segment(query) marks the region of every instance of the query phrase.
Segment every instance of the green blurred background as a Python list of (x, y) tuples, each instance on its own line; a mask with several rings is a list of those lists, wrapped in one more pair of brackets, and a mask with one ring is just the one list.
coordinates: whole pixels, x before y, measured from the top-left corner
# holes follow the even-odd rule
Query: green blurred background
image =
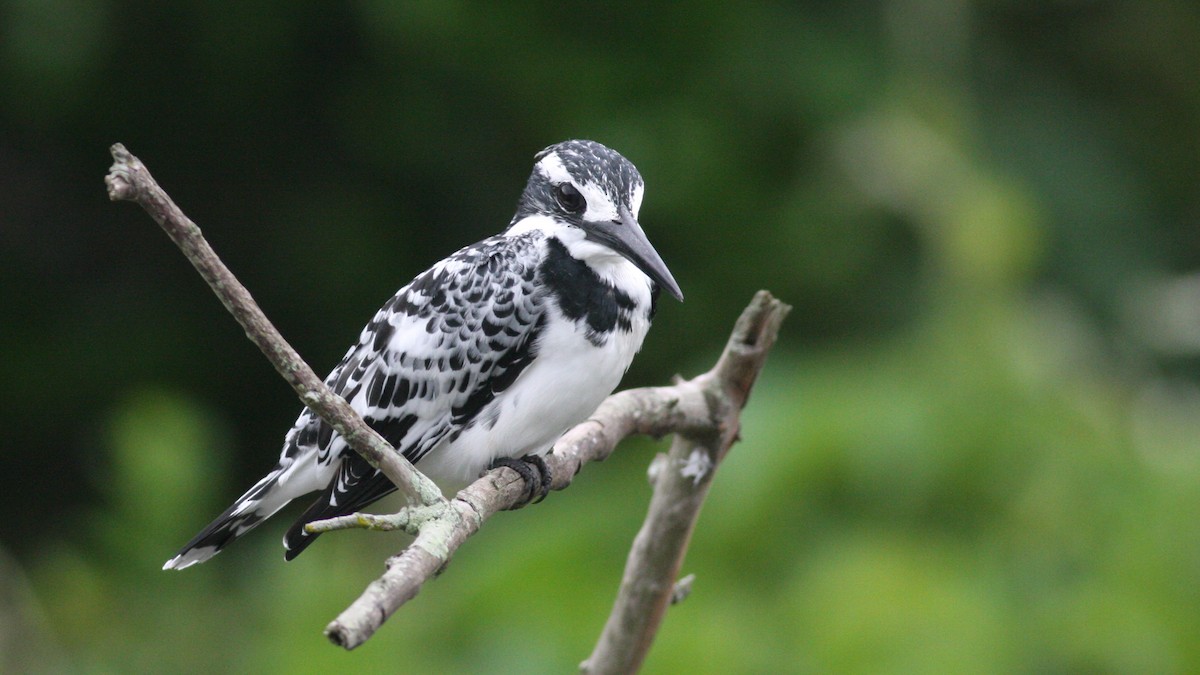
[(626, 385), (655, 384), (708, 369), (751, 293), (765, 287), (795, 307), (745, 414), (743, 438), (719, 474), (683, 569), (698, 576), (692, 598), (669, 612), (645, 672), (1178, 673), (1200, 671), (1200, 14), (1196, 2), (945, 0), (760, 3), (556, 3), (0, 0), (0, 336), (4, 429), (0, 532), (0, 672), (567, 672), (588, 654), (603, 623), (649, 495), (643, 473), (659, 443), (634, 441), (538, 507), (498, 517), (367, 645), (349, 654), (327, 644), (320, 629), (374, 577), (399, 536), (337, 533), (285, 566), (274, 520), (208, 564), (179, 573), (160, 572), (162, 562), (272, 464), (299, 405), (159, 229), (135, 206), (107, 202), (102, 180), (117, 140), (142, 158), (315, 369), (328, 371), (383, 299), (439, 257), (506, 225), (537, 149), (569, 137), (593, 138), (618, 149), (639, 166), (649, 186), (641, 220), (688, 296), (682, 305), (667, 300)]

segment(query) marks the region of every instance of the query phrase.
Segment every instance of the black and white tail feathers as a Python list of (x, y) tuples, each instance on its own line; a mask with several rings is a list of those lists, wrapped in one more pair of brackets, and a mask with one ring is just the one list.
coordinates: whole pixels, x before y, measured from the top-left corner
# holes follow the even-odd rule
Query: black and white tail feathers
[(245, 493), (190, 541), (172, 558), (164, 564), (163, 570), (182, 569), (207, 560), (218, 553), (233, 540), (248, 532), (291, 501), (291, 497), (280, 494), (278, 480), (285, 467), (279, 465)]
[[(211, 558), (234, 540), (245, 534), (288, 504), (296, 495), (287, 492), (280, 480), (287, 467), (277, 466), (192, 539), (170, 560), (164, 564), (163, 569), (183, 569)], [(393, 492), (396, 488), (387, 477), (378, 472), (357, 454), (342, 460), (337, 476), (288, 530), (283, 539), (286, 560), (293, 560), (320, 535), (306, 533), (303, 528), (309, 522), (350, 514)]]

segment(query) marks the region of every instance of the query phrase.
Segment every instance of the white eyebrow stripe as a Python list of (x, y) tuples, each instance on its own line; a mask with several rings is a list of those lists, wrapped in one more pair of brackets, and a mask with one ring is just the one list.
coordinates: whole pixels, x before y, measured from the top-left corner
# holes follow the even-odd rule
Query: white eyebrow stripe
[(573, 182), (570, 174), (556, 153), (551, 153), (542, 159), (538, 164), (539, 168), (552, 183)]
[(595, 222), (617, 220), (619, 216), (616, 206), (608, 195), (597, 185), (589, 183), (576, 186), (586, 200), (587, 208), (583, 215), (583, 219)]

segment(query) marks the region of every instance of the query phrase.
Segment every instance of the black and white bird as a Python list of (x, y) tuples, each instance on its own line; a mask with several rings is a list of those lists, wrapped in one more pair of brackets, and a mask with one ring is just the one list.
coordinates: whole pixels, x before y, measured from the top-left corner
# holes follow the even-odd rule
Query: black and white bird
[[(550, 146), (535, 156), (535, 165), (507, 230), (455, 252), (400, 289), (375, 315), (325, 383), (419, 469), (445, 487), (469, 482), (493, 465), (545, 454), (564, 431), (585, 419), (614, 390), (642, 344), (653, 318), (660, 287), (682, 301), (680, 288), (637, 222), (645, 186), (637, 168), (620, 154), (594, 141), (572, 140)], [(164, 569), (182, 569), (207, 560), (297, 497), (321, 493), (284, 536), (285, 559), (293, 559), (318, 536), (303, 532), (307, 522), (355, 512), (395, 490), (391, 482), (359, 456), (328, 424), (306, 408), (285, 438), (278, 464), (164, 565)]]

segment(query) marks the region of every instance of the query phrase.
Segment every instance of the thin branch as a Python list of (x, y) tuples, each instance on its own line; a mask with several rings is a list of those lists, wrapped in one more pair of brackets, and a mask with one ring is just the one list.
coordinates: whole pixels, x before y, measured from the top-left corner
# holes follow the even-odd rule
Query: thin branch
[[(416, 595), (422, 585), (444, 567), (456, 551), (488, 518), (521, 502), (524, 497), (524, 481), (514, 470), (502, 468), (491, 471), (461, 491), (450, 501), (446, 510), (429, 516), (411, 546), (388, 560), (385, 574), (368, 586), (360, 597), (326, 627), (326, 635), (338, 645), (351, 649), (363, 643), (397, 610)], [(688, 381), (677, 386), (628, 390), (609, 396), (590, 418), (567, 432), (555, 445), (553, 451), (544, 458), (552, 476), (551, 490), (564, 490), (585, 463), (606, 459), (623, 438), (637, 433), (660, 437), (673, 430), (709, 424), (703, 392)]]
[(132, 201), (141, 206), (163, 229), (189, 260), (228, 310), (243, 328), (247, 336), (264, 354), (279, 373), (294, 389), (302, 401), (335, 429), (349, 445), (373, 466), (381, 471), (402, 491), (420, 503), (429, 504), (445, 500), (440, 491), (432, 481), (419, 472), (377, 433), (367, 425), (345, 400), (333, 393), (273, 326), (245, 288), (214, 252), (195, 223), (189, 219), (157, 183), (143, 163), (118, 142), (110, 148), (114, 162), (105, 180), (111, 201)]
[[(789, 308), (761, 290), (741, 317), (715, 369), (691, 380), (677, 379), (672, 386), (629, 390), (609, 396), (589, 419), (565, 433), (545, 459), (552, 476), (551, 490), (563, 490), (586, 463), (606, 459), (623, 438), (638, 433), (658, 438), (673, 432), (678, 435), (665, 466), (660, 465), (646, 523), (635, 541), (616, 606), (598, 646), (584, 666), (591, 672), (631, 672), (641, 663), (672, 595), (686, 595), (687, 579), (675, 584), (679, 565), (715, 469), (737, 437), (740, 411)], [(339, 432), (354, 449), (420, 503), (390, 515), (354, 514), (307, 525), (312, 532), (342, 529), (404, 530), (416, 534), (413, 543), (387, 561), (387, 570), (324, 631), (335, 644), (351, 649), (363, 643), (449, 561), (459, 546), (496, 512), (517, 506), (525, 496), (524, 480), (510, 468), (493, 469), (450, 500), (367, 425), (342, 399), (331, 392), (275, 330), (244, 288), (216, 256), (199, 231), (159, 187), (141, 162), (118, 143), (111, 148), (115, 162), (106, 180), (111, 199), (137, 202), (158, 222), (189, 259), (255, 343), (308, 406)]]
[(790, 307), (761, 290), (741, 315), (717, 365), (711, 371), (683, 384), (695, 384), (708, 408), (708, 427), (680, 429), (665, 460), (651, 466), (654, 491), (645, 521), (634, 540), (614, 608), (591, 656), (579, 668), (589, 674), (628, 673), (637, 672), (648, 651), (666, 610), (676, 593), (676, 580), (688, 544), (715, 472), (738, 437), (740, 412)]

